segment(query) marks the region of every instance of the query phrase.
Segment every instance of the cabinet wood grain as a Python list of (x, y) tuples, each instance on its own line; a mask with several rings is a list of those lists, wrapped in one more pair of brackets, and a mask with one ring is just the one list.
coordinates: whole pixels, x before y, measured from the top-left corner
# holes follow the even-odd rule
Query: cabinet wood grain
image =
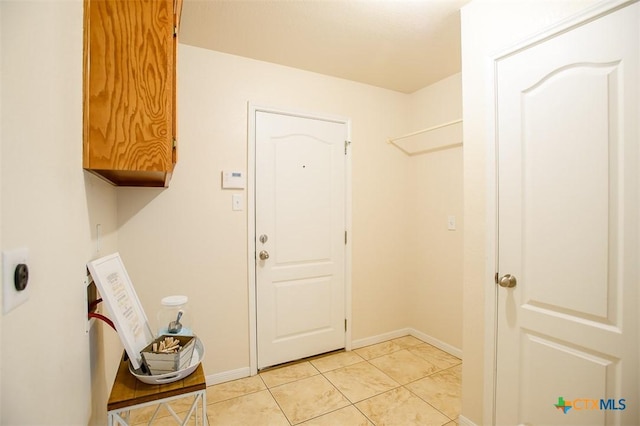
[(116, 185), (137, 186), (168, 186), (176, 161), (175, 135), (176, 69), (176, 29), (181, 3), (169, 0), (85, 0), (84, 105), (83, 167)]

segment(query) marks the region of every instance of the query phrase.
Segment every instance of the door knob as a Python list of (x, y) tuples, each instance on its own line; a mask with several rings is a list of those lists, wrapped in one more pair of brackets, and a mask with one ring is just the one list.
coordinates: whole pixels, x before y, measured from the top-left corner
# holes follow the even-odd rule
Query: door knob
[(510, 274), (506, 274), (500, 278), (498, 282), (498, 283), (501, 287), (508, 288), (512, 288), (516, 286), (517, 282), (516, 277)]
[(259, 257), (261, 260), (265, 260), (269, 259), (269, 253), (265, 250), (263, 250), (259, 252)]

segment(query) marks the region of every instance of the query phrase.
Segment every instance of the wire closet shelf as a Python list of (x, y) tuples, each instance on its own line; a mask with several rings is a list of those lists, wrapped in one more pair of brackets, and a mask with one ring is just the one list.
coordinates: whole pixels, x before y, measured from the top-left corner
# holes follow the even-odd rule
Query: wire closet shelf
[[(457, 119), (400, 136), (387, 139), (387, 143), (393, 145), (405, 154), (409, 156), (414, 156), (451, 148), (462, 146), (462, 119)], [(402, 140), (406, 142), (402, 144), (397, 142)]]

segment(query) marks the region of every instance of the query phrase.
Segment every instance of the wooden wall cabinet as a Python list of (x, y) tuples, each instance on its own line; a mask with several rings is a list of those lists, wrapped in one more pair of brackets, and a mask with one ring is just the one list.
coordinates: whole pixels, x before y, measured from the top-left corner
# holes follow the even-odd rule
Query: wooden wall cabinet
[(177, 160), (176, 131), (176, 58), (178, 26), (182, 4), (182, 0), (84, 0), (84, 98), (83, 167), (115, 185), (167, 187)]

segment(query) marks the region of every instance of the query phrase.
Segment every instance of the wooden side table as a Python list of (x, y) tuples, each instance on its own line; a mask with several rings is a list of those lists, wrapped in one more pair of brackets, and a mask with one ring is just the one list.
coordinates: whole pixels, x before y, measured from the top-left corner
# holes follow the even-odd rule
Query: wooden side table
[[(120, 425), (128, 425), (130, 410), (144, 407), (158, 405), (149, 423), (150, 425), (155, 419), (161, 407), (165, 406), (170, 413), (179, 424), (185, 425), (195, 415), (196, 424), (204, 425), (208, 424), (206, 413), (206, 381), (201, 363), (193, 373), (183, 379), (168, 384), (152, 385), (143, 383), (130, 373), (128, 363), (123, 356), (120, 363), (107, 406), (109, 426)], [(180, 418), (168, 404), (172, 400), (183, 398), (193, 396), (193, 401), (184, 419)]]

